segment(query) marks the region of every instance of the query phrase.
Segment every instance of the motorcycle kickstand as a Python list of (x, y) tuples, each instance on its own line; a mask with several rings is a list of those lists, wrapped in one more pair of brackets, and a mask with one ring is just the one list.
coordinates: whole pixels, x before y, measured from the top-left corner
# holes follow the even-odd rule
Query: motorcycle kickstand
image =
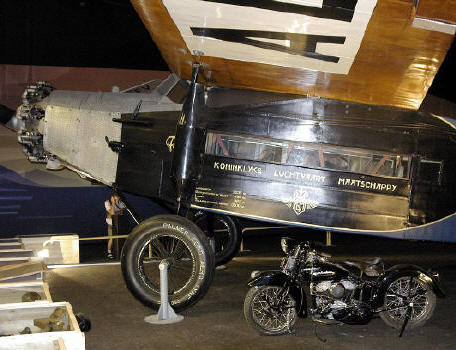
[(413, 307), (413, 303), (409, 303), (408, 307), (407, 307), (405, 319), (400, 332), (399, 337), (403, 337), (402, 336), (406, 327), (411, 316)]
[[(413, 304), (413, 302), (410, 302), (407, 308), (405, 317), (404, 322), (401, 328), (401, 333), (400, 331), (399, 337), (402, 337), (403, 334), (410, 318), (412, 314)], [(413, 280), (413, 276), (410, 276), (410, 279), (408, 285), (408, 296), (410, 296), (411, 290), (411, 285)]]

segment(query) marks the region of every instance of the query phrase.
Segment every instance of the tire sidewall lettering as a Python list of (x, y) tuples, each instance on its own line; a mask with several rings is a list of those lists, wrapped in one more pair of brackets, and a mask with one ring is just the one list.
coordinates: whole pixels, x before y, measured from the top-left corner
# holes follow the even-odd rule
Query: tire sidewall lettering
[(150, 231), (143, 234), (140, 240), (141, 241), (137, 248), (137, 252), (135, 261), (136, 265), (135, 269), (137, 271), (143, 286), (148, 289), (153, 290), (145, 279), (147, 277), (139, 273), (141, 263), (140, 259), (143, 252), (151, 241), (159, 237), (171, 237), (180, 240), (187, 248), (190, 252), (195, 262), (192, 271), (192, 275), (190, 279), (190, 284), (194, 286), (177, 298), (170, 298), (170, 304), (180, 303), (194, 296), (199, 292), (201, 285), (204, 281), (207, 268), (206, 263), (207, 259), (199, 241), (196, 235), (180, 225), (173, 223), (162, 223), (162, 225), (151, 229)]

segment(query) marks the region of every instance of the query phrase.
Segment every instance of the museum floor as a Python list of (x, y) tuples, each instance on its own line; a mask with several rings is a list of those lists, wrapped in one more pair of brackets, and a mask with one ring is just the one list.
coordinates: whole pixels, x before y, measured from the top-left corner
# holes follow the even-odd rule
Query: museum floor
[[(266, 238), (251, 236), (246, 239), (245, 246), (249, 251), (243, 253), (229, 264), (226, 270), (216, 272), (214, 282), (206, 297), (195, 306), (181, 314), (185, 317), (183, 322), (171, 325), (158, 326), (145, 323), (142, 318), (153, 313), (134, 299), (127, 290), (122, 279), (120, 265), (98, 266), (58, 269), (48, 272), (48, 279), (54, 301), (70, 301), (75, 312), (83, 312), (91, 319), (92, 329), (86, 336), (86, 350), (137, 349), (327, 349), (454, 349), (456, 345), (455, 325), (456, 321), (456, 244), (411, 242), (337, 235), (333, 237), (335, 255), (351, 255), (359, 257), (382, 256), (388, 263), (416, 263), (426, 268), (433, 267), (440, 272), (447, 298), (437, 300), (437, 305), (433, 318), (422, 328), (406, 333), (403, 338), (398, 338), (398, 331), (388, 327), (379, 319), (375, 319), (365, 326), (317, 326), (316, 333), (327, 342), (320, 341), (315, 334), (315, 327), (310, 320), (299, 320), (295, 334), (276, 337), (261, 336), (246, 324), (242, 310), (244, 297), (247, 290), (245, 284), (252, 270), (276, 269), (279, 263), (278, 234)], [(276, 250), (271, 253), (267, 246), (273, 246)]]

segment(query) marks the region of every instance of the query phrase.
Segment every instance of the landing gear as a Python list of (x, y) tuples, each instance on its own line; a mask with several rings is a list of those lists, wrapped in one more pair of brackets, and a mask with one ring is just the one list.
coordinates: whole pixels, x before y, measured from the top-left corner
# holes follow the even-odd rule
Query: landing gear
[(211, 215), (201, 211), (197, 211), (194, 215), (193, 222), (200, 227), (204, 234), (214, 240), (213, 244), (213, 248), (215, 252), (215, 261), (217, 267), (230, 261), (239, 253), (242, 236), (238, 223), (232, 217), (224, 215)]
[(160, 302), (160, 275), (158, 266), (163, 259), (167, 259), (169, 263), (168, 281), (169, 301), (172, 307), (178, 312), (194, 304), (205, 295), (212, 281), (215, 267), (214, 256), (209, 240), (197, 226), (187, 219), (176, 215), (160, 215), (145, 220), (134, 229), (125, 243), (121, 256), (122, 272), (128, 288), (133, 295), (145, 305), (158, 310)]

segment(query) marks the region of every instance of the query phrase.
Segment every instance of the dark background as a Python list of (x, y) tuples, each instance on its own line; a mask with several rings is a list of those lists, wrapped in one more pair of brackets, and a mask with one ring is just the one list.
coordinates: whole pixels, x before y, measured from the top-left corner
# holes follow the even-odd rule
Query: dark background
[(1, 5), (0, 20), (0, 63), (51, 66), (95, 67), (164, 70), (169, 69), (131, 4), (128, 0), (88, 0), (84, 1), (68, 0), (0, 0)]
[[(93, 67), (162, 70), (169, 70), (166, 64), (137, 14), (128, 0), (0, 0), (0, 63), (11, 64), (54, 66)], [(456, 76), (456, 46), (454, 42), (429, 91), (429, 93), (456, 103), (456, 90), (452, 86)]]

